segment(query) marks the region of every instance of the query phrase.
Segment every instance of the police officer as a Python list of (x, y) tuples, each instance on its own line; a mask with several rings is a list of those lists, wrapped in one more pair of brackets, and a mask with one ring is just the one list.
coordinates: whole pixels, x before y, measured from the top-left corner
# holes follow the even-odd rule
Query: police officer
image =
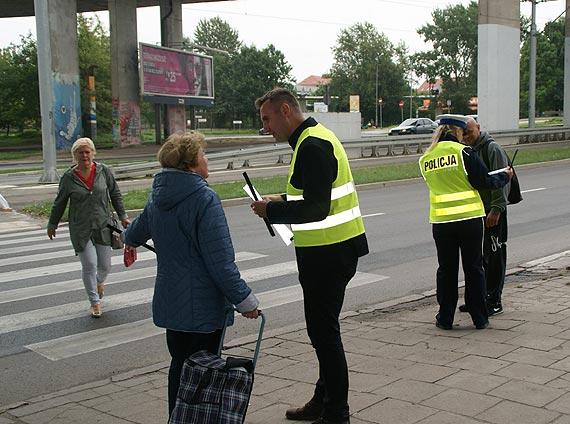
[(311, 117), (305, 119), (297, 100), (290, 91), (277, 87), (255, 101), (265, 130), (273, 135), (277, 142), (288, 141), (293, 150), (287, 186), (286, 195), (265, 197), (262, 201), (253, 202), (251, 206), (256, 215), (268, 218), (271, 223), (290, 224), (293, 232), (300, 282), (303, 290), (305, 319), (309, 337), (317, 355), (319, 366), (319, 376), (313, 398), (302, 407), (287, 410), (286, 418), (292, 420), (315, 420), (314, 423), (349, 423), (348, 388), (348, 369), (340, 332), (339, 316), (344, 298), (346, 286), (356, 272), (358, 258), (368, 253), (368, 246), (353, 180), (347, 157), (342, 145), (334, 134)]
[(509, 167), (500, 172), (490, 176), (486, 166), (471, 148), (460, 143), (469, 117), (461, 115), (446, 114), (438, 117), (440, 124), (433, 136), (432, 143), (427, 151), (419, 160), (421, 172), (430, 190), (430, 220), (438, 257), (437, 284), (437, 298), (439, 305), (439, 311), (436, 317), (436, 327), (446, 330), (453, 329), (454, 315), (458, 299), (458, 272), (460, 251), (465, 275), (465, 301), (473, 322), (477, 329), (485, 329), (488, 325), (488, 314), (486, 306), (486, 293), (482, 249), (485, 209), (477, 189), (492, 188), (499, 188), (507, 184), (512, 176), (512, 171)]

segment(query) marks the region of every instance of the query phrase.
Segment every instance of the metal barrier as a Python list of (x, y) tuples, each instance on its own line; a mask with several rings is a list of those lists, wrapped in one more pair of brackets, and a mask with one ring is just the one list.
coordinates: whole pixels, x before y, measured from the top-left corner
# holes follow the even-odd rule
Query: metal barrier
[[(373, 157), (420, 154), (424, 152), (424, 148), (431, 143), (431, 135), (390, 136), (385, 135), (342, 141), (349, 159)], [(241, 167), (252, 167), (252, 162), (268, 158), (275, 158), (274, 164), (286, 164), (290, 158), (292, 151), (288, 143), (268, 145), (207, 154), (210, 164), (214, 166), (226, 163), (226, 169), (235, 169), (234, 160), (243, 161)], [(497, 142), (503, 145), (511, 145), (570, 140), (570, 127), (552, 126), (551, 127), (505, 131), (493, 131), (492, 135)], [(140, 177), (153, 177), (161, 168), (159, 162), (141, 162), (111, 167), (117, 179), (126, 179)]]

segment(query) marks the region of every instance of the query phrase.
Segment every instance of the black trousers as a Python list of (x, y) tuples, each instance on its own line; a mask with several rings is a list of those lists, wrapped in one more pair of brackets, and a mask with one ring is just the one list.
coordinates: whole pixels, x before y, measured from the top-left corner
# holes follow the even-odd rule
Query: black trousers
[(483, 266), (483, 218), (475, 218), (456, 222), (432, 224), (432, 232), (437, 250), (438, 261), (437, 280), (437, 298), (439, 305), (439, 312), (436, 318), (440, 323), (452, 326), (458, 299), (458, 285), (459, 259), (461, 254), (462, 264), (465, 276), (465, 301), (474, 324), (482, 326), (488, 319), (486, 304), (486, 291), (485, 276)]
[(176, 398), (180, 383), (180, 377), (184, 362), (191, 355), (201, 350), (206, 350), (214, 354), (217, 354), (221, 336), (222, 330), (218, 330), (211, 333), (200, 333), (184, 332), (166, 329), (166, 338), (168, 349), (172, 359), (171, 360), (168, 377), (168, 393), (169, 417), (172, 413), (176, 403)]
[(484, 266), (486, 279), (487, 295), (487, 304), (492, 305), (501, 304), (502, 295), (505, 279), (507, 256), (507, 240), (508, 234), (507, 213), (506, 209), (500, 216), (497, 226), (491, 227), (485, 227), (484, 236)]
[(319, 366), (319, 378), (316, 384), (314, 399), (324, 405), (323, 417), (331, 421), (343, 421), (349, 419), (348, 393), (348, 368), (341, 336), (339, 318), (344, 299), (346, 286), (355, 274), (358, 261), (358, 256), (336, 248), (332, 246), (322, 246), (315, 249), (309, 248), (303, 248), (297, 249), (297, 257), (299, 272), (299, 279), (303, 290), (304, 300), (304, 309), (308, 335), (317, 355)]

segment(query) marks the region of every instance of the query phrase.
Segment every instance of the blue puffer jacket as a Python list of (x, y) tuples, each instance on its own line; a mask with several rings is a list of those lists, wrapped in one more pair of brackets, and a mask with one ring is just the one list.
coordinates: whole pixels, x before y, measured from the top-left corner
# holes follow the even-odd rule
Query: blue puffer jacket
[[(152, 306), (154, 325), (172, 330), (191, 332), (212, 332), (223, 327), (228, 308), (233, 304), (241, 312), (254, 310), (258, 305), (256, 297), (241, 277), (236, 265), (233, 247), (225, 215), (219, 197), (198, 174), (173, 169), (164, 169), (155, 176), (150, 197), (142, 213), (129, 225), (124, 234), (125, 242), (131, 246), (139, 246), (152, 238), (157, 254), (157, 273)], [(229, 326), (233, 321), (233, 314), (230, 315)]]

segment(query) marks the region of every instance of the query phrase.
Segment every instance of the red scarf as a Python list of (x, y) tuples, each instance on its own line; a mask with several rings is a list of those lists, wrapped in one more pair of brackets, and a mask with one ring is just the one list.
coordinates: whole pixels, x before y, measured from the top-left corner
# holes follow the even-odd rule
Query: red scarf
[(91, 167), (91, 170), (88, 178), (86, 179), (81, 176), (77, 169), (73, 169), (74, 172), (90, 191), (92, 190), (94, 180), (96, 172), (96, 165), (94, 162)]

